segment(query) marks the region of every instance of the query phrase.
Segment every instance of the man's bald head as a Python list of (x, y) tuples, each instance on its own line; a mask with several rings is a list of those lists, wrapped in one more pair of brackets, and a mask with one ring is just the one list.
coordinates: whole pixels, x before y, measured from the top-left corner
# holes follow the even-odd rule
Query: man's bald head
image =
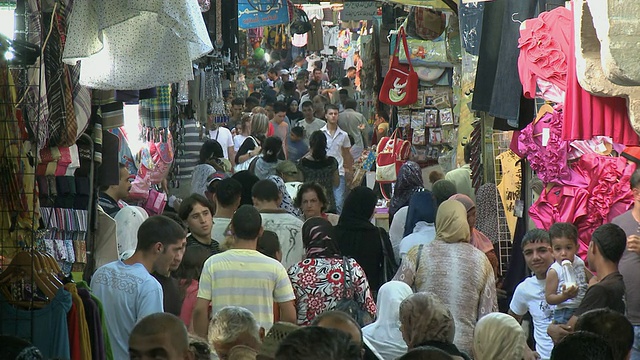
[(157, 356), (165, 356), (167, 359), (176, 360), (189, 358), (189, 342), (187, 330), (183, 322), (179, 318), (172, 314), (166, 313), (155, 313), (144, 318), (138, 322), (132, 331), (129, 340), (129, 351), (131, 357), (142, 358)]

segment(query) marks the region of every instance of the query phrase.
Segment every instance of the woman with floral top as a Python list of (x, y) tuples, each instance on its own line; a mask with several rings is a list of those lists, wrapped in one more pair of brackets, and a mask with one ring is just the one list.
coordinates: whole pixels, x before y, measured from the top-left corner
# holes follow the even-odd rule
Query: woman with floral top
[[(343, 297), (345, 281), (348, 285), (347, 296), (354, 299), (374, 320), (376, 313), (376, 306), (370, 291), (368, 282), (363, 270), (353, 258), (343, 258), (333, 237), (333, 228), (330, 222), (320, 217), (315, 217), (306, 221), (302, 228), (303, 242), (306, 254), (304, 260), (290, 267), (288, 272), (296, 297), (296, 307), (298, 319), (298, 325), (305, 326), (310, 324), (317, 315), (329, 310), (333, 310)], [(345, 277), (343, 259), (347, 259), (349, 263), (346, 267), (351, 270)]]

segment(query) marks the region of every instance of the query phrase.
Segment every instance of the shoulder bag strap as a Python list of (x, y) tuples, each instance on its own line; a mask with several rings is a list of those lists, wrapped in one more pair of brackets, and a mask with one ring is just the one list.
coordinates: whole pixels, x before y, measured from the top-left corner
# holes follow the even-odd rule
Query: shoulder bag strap
[(383, 255), (385, 259), (382, 261), (386, 262), (386, 258), (392, 260), (394, 265), (398, 265), (397, 264), (393, 250), (392, 245), (389, 241), (385, 241), (384, 237), (383, 236), (382, 230), (379, 226), (378, 229), (380, 240), (382, 245)]
[(349, 286), (350, 288), (350, 284), (347, 281), (347, 274), (349, 274), (349, 278), (351, 278), (349, 260), (346, 256), (343, 256), (343, 265), (342, 263), (343, 271), (343, 298), (347, 299), (348, 291), (347, 292)]
[[(409, 50), (406, 37), (406, 31), (405, 33), (404, 27), (400, 27), (400, 29), (398, 32), (398, 37), (399, 35), (402, 39), (404, 49), (407, 61), (410, 68), (411, 73), (412, 72), (414, 71), (411, 60), (409, 52)], [(396, 44), (398, 44), (399, 43), (397, 39)]]

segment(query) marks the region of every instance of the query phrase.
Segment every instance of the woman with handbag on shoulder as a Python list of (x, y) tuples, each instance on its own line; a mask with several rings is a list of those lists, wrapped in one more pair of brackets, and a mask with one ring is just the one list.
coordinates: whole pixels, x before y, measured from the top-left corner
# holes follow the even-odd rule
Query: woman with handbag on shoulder
[(262, 152), (262, 142), (266, 139), (266, 135), (269, 129), (269, 120), (267, 116), (263, 114), (256, 114), (254, 113), (250, 122), (251, 130), (251, 135), (246, 138), (236, 154), (235, 161), (236, 165), (234, 169), (236, 173), (243, 170), (248, 170), (252, 160)]
[(343, 211), (340, 217), (338, 224), (335, 228), (337, 242), (343, 255), (353, 257), (363, 268), (369, 280), (372, 292), (376, 294), (381, 285), (393, 277), (397, 268), (388, 233), (383, 229), (371, 223), (377, 201), (377, 197), (373, 191), (367, 187), (361, 186), (352, 189), (345, 201)]
[(305, 251), (305, 259), (290, 267), (288, 272), (296, 298), (296, 310), (298, 318), (298, 325), (305, 326), (310, 325), (315, 318), (322, 313), (329, 310), (345, 310), (344, 306), (349, 305), (351, 316), (360, 318), (361, 326), (372, 322), (376, 315), (376, 306), (370, 290), (367, 278), (363, 270), (356, 260), (342, 255), (334, 238), (333, 233), (334, 228), (329, 221), (320, 217), (314, 217), (306, 221), (302, 228), (302, 234)]

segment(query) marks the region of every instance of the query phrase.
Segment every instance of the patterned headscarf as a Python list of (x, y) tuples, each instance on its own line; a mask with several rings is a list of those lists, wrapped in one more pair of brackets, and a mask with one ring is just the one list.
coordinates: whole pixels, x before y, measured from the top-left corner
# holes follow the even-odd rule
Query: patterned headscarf
[(470, 242), (470, 230), (467, 219), (467, 213), (464, 206), (458, 200), (446, 200), (439, 206), (436, 218), (436, 240), (441, 240), (449, 243), (466, 242)]
[(309, 219), (303, 224), (302, 231), (303, 244), (306, 252), (305, 258), (326, 258), (341, 257), (339, 248), (333, 236), (333, 227), (329, 221), (320, 217), (314, 217)]
[[(500, 233), (506, 234), (510, 234), (506, 218), (503, 204), (498, 192), (496, 185), (492, 183), (488, 183), (481, 186), (476, 193), (477, 210), (476, 229), (483, 233), (494, 243), (498, 242), (500, 238)], [(498, 219), (504, 219), (500, 223)]]
[(285, 183), (282, 178), (276, 175), (271, 175), (266, 179), (273, 181), (277, 185), (279, 192), (282, 197), (282, 201), (280, 207), (285, 210), (292, 215), (302, 219), (303, 217), (302, 211), (294, 206), (293, 201), (286, 188)]
[(451, 313), (443, 303), (434, 295), (430, 293), (420, 292), (411, 295), (401, 302), (399, 312), (399, 316), (404, 335), (409, 349), (411, 349), (431, 341), (446, 343), (452, 344), (455, 334), (455, 326), (454, 319)]
[(493, 359), (516, 360), (523, 359), (524, 347), (526, 339), (524, 331), (518, 322), (512, 316), (502, 313), (495, 312), (482, 317), (477, 323), (474, 331), (473, 342), (474, 353), (477, 360), (489, 360)]
[(422, 176), (422, 171), (419, 165), (415, 162), (411, 161), (407, 161), (400, 169), (393, 196), (390, 205), (389, 214), (392, 216), (402, 207), (409, 205), (409, 201), (413, 193), (416, 191), (424, 188), (424, 182)]

